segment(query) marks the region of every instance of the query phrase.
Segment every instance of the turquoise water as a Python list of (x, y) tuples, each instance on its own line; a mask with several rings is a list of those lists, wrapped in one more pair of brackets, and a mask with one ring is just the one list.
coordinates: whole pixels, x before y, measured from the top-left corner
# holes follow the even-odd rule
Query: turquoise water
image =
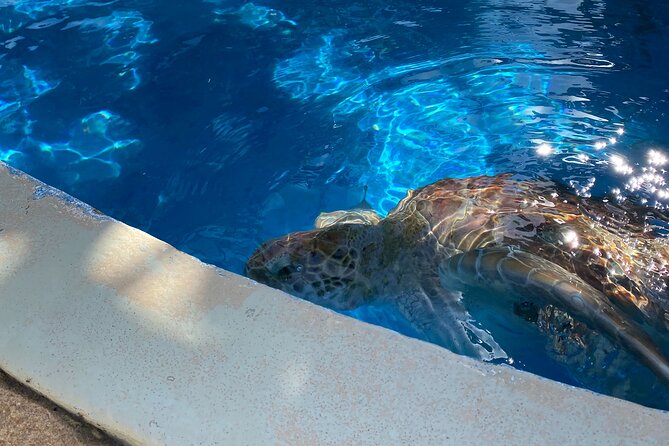
[[(408, 190), (444, 177), (513, 172), (530, 177), (549, 177), (583, 196), (611, 194), (663, 209), (669, 197), (665, 174), (668, 134), (669, 5), (661, 1), (617, 0), (309, 1), (258, 1), (194, 0), (185, 6), (171, 2), (56, 0), (52, 1), (0, 0), (0, 159), (78, 197), (114, 217), (142, 229), (206, 261), (240, 273), (247, 257), (262, 240), (311, 227), (318, 212), (350, 207), (359, 202), (364, 184), (369, 186), (368, 199), (380, 214), (390, 210)], [(543, 348), (536, 342), (516, 353), (513, 365), (565, 381), (607, 391), (538, 354)], [(354, 315), (413, 334), (393, 313), (365, 308)], [(640, 401), (669, 408), (663, 396), (652, 402), (653, 386)]]

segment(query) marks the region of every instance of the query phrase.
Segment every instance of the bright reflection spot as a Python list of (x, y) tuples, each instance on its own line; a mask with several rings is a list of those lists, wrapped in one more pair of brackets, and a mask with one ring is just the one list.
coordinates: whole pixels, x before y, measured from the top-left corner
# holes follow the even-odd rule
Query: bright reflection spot
[(569, 184), (579, 196), (584, 197), (591, 197), (591, 190), (594, 186), (596, 181), (595, 177), (591, 177), (584, 181), (570, 180)]
[(618, 143), (617, 142), (617, 139), (613, 137), (611, 138), (609, 138), (609, 143), (614, 144)]
[(552, 154), (553, 153), (553, 149), (550, 145), (546, 143), (541, 143), (536, 149), (536, 153), (541, 156), (548, 156)]
[(596, 150), (601, 150), (605, 148), (606, 148), (607, 144), (605, 143), (606, 142), (600, 141), (596, 143), (595, 144), (594, 146)]
[(626, 198), (622, 193), (621, 189), (619, 188), (613, 188), (611, 191), (611, 193), (619, 203), (625, 200)]
[(644, 173), (640, 175), (634, 176), (629, 179), (627, 186), (631, 191), (635, 191), (643, 188), (649, 192), (653, 193), (657, 191), (658, 187), (664, 185), (665, 181), (662, 176), (657, 174), (653, 171), (646, 171), (644, 168)]
[(633, 169), (622, 156), (618, 155), (612, 155), (609, 160), (615, 171), (619, 173), (625, 174), (629, 174), (633, 173)]
[(623, 135), (624, 133), (624, 128), (621, 127), (617, 129), (616, 132), (619, 135)]
[[(638, 203), (659, 208), (666, 208), (669, 197), (669, 190), (665, 176), (665, 171), (663, 167), (669, 163), (669, 157), (663, 152), (657, 149), (652, 149), (647, 152), (646, 161), (643, 165), (638, 166), (635, 171), (624, 157), (616, 154), (609, 156), (609, 162), (616, 172), (627, 176), (624, 188), (626, 192), (634, 194)], [(624, 201), (627, 198), (621, 190), (616, 188), (611, 191), (615, 198), (620, 201)]]
[(650, 150), (648, 153), (648, 161), (650, 165), (655, 166), (662, 166), (666, 164), (668, 160), (666, 156), (662, 153), (658, 151), (654, 150)]
[(563, 240), (566, 245), (573, 249), (577, 247), (578, 247), (579, 243), (577, 234), (574, 230), (570, 230), (564, 233)]

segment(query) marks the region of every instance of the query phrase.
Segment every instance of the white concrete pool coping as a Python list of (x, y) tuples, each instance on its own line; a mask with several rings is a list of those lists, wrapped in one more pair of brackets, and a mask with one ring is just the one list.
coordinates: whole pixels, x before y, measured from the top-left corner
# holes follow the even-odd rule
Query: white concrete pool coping
[(350, 444), (388, 445), (491, 444), (666, 444), (669, 437), (669, 414), (571, 387), (506, 367), (480, 363), (419, 341), (334, 313), (202, 262), (145, 233), (97, 213), (92, 208), (13, 169), (0, 164), (0, 368), (58, 404), (129, 444), (183, 445)]

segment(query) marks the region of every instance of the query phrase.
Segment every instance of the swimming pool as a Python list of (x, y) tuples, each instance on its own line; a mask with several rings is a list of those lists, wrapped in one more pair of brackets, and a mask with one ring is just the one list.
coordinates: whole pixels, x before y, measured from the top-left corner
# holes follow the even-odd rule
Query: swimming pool
[[(381, 213), (389, 211), (408, 190), (445, 177), (512, 172), (532, 177), (543, 176), (559, 181), (581, 195), (620, 195), (662, 207), (669, 197), (663, 167), (667, 140), (669, 7), (665, 2), (601, 0), (330, 1), (191, 1), (187, 8), (166, 2), (57, 0), (49, 1), (0, 0), (0, 158), (124, 221), (202, 259), (238, 273), (259, 242), (292, 231), (310, 228), (318, 212), (351, 207), (360, 201), (364, 184), (369, 186), (368, 201)], [(543, 348), (536, 346), (514, 354), (514, 365), (574, 384), (583, 384), (569, 372), (535, 354)], [(377, 309), (363, 309), (355, 315), (412, 334), (395, 316)], [(667, 396), (652, 386), (633, 400), (668, 408)]]

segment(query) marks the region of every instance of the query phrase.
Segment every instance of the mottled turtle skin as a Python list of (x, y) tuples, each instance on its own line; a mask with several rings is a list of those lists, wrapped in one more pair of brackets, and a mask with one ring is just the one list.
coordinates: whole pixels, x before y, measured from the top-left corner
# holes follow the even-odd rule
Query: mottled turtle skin
[(358, 217), (355, 210), (349, 220), (342, 213), (311, 231), (293, 233), (262, 245), (248, 261), (246, 271), (249, 277), (308, 300), (335, 309), (349, 309), (381, 301), (393, 303), (424, 337), (461, 353), (486, 359), (504, 357), (504, 351), (489, 334), (472, 324), (459, 291), (478, 288), (479, 303), (536, 323), (540, 309), (553, 305), (586, 327), (601, 333), (639, 359), (659, 377), (669, 384), (669, 361), (652, 338), (663, 340), (669, 324), (669, 295), (667, 288), (669, 273), (669, 244), (647, 227), (643, 211), (618, 207), (606, 202), (579, 198), (546, 181), (522, 180), (505, 174), (459, 179), (446, 179), (410, 192), (384, 219)]

